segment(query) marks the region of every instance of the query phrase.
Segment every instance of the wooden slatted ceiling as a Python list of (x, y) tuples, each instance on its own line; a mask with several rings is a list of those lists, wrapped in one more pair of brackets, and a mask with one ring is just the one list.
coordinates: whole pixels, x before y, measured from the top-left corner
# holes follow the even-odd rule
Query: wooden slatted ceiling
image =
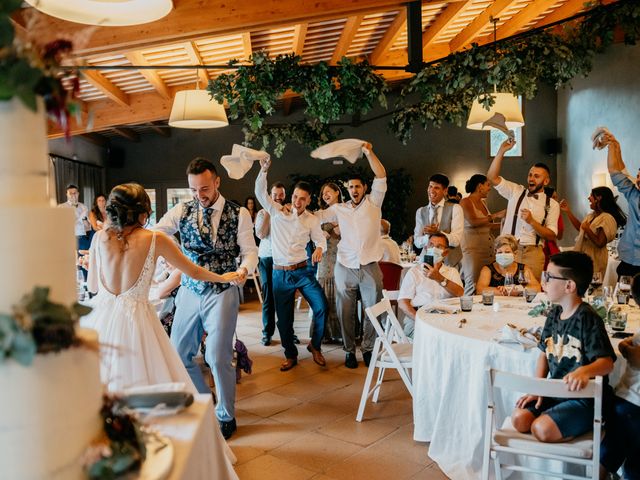
[[(233, 27), (239, 18), (231, 19), (232, 27), (214, 28), (202, 21), (195, 31), (225, 32), (217, 34), (187, 34), (185, 29), (164, 35), (152, 25), (140, 30), (140, 38), (135, 38), (133, 30), (125, 29), (131, 39), (127, 45), (121, 45), (121, 38), (113, 39), (115, 46), (106, 53), (89, 55), (81, 59), (84, 63), (97, 66), (166, 65), (225, 65), (231, 60), (245, 61), (253, 51), (264, 50), (272, 57), (293, 52), (301, 55), (303, 63), (336, 62), (344, 55), (355, 59), (368, 58), (372, 64), (404, 66), (407, 62), (407, 27), (405, 6), (400, 0), (325, 0), (326, 5), (334, 5), (328, 10), (306, 3), (283, 0), (289, 6), (280, 13), (290, 21), (275, 22), (266, 18)], [(569, 17), (585, 9), (584, 0), (423, 0), (422, 9), (423, 43), (425, 61), (433, 60), (476, 43), (485, 44), (493, 40), (492, 16), (497, 18), (497, 39), (503, 38)], [(100, 113), (96, 115), (98, 128), (106, 128), (110, 118), (131, 118), (133, 123), (146, 123), (166, 118), (175, 91), (195, 85), (198, 79), (202, 89), (208, 80), (233, 69), (180, 69), (130, 70), (124, 69), (88, 71), (80, 77), (80, 99), (89, 105), (94, 104)], [(213, 5), (217, 0), (182, 0), (176, 3), (173, 16), (180, 18), (180, 8), (185, 16), (177, 22), (198, 22), (198, 15), (194, 16), (200, 1)], [(108, 29), (91, 38), (92, 51), (107, 51), (100, 43), (110, 36)], [(381, 71), (389, 80), (411, 76), (401, 71)], [(148, 114), (136, 108), (144, 102), (152, 102), (154, 111)], [(159, 41), (140, 47), (149, 35), (154, 35)], [(61, 28), (58, 20), (52, 20), (52, 28)], [(285, 110), (291, 106), (290, 100), (283, 103)], [(64, 82), (70, 89), (70, 78)], [(260, 0), (269, 4), (276, 0)], [(300, 10), (299, 16), (290, 10)]]

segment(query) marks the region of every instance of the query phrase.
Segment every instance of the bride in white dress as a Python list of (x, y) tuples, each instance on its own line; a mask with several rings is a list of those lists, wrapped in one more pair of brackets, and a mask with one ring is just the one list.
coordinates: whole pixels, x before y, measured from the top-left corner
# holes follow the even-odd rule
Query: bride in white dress
[(233, 282), (238, 277), (235, 272), (222, 275), (215, 274), (190, 262), (169, 237), (162, 233), (149, 231), (143, 228), (151, 211), (150, 199), (140, 184), (131, 183), (117, 186), (110, 193), (106, 208), (109, 224), (93, 237), (89, 258), (88, 290), (97, 294), (92, 304), (93, 311), (81, 321), (83, 327), (92, 328), (98, 332), (101, 346), (101, 377), (109, 391), (119, 391), (130, 387), (182, 381), (191, 392), (197, 393), (188, 374), (162, 326), (148, 297), (157, 257), (161, 256), (185, 274), (195, 279), (213, 282)]

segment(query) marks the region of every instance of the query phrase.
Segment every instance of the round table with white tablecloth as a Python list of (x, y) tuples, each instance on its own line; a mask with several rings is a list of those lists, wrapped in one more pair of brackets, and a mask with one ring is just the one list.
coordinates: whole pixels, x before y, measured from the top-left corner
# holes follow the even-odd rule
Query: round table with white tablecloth
[[(481, 305), (481, 297), (475, 296), (473, 311), (453, 314), (434, 314), (420, 308), (416, 317), (413, 357), (413, 387), (414, 437), (416, 441), (430, 442), (428, 455), (435, 461), (446, 475), (455, 480), (480, 478), (482, 464), (485, 410), (487, 401), (486, 368), (492, 368), (524, 375), (533, 375), (540, 350), (535, 347), (526, 349), (519, 344), (502, 344), (497, 342), (502, 327), (508, 323), (524, 328), (544, 325), (545, 317), (529, 317), (528, 312), (535, 304), (528, 304), (521, 298), (496, 297), (497, 308)], [(495, 397), (497, 419), (503, 419), (512, 411), (519, 393), (499, 392)], [(609, 381), (614, 385), (624, 368), (624, 360), (620, 358)], [(639, 315), (634, 313), (626, 330), (632, 331), (639, 326)], [(459, 306), (459, 298), (443, 302)], [(618, 341), (614, 339), (614, 348)]]

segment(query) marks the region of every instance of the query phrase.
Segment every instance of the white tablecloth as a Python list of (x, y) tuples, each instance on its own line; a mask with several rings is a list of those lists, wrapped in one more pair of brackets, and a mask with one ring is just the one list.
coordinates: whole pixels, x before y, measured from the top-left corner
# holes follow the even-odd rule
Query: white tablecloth
[[(414, 440), (430, 442), (428, 454), (451, 479), (480, 479), (483, 453), (484, 423), (487, 399), (485, 370), (489, 367), (523, 375), (533, 375), (540, 350), (536, 348), (523, 351), (499, 344), (491, 339), (499, 337), (499, 331), (507, 322), (525, 328), (544, 324), (544, 317), (533, 318), (527, 315), (532, 305), (526, 304), (522, 298), (495, 297), (501, 307), (498, 312), (481, 304), (480, 297), (476, 297), (472, 312), (464, 312), (452, 315), (428, 314), (422, 309), (417, 314), (414, 340), (413, 373), (414, 396), (413, 401), (414, 423)], [(520, 393), (498, 392), (495, 398), (497, 418), (501, 420), (511, 412)], [(614, 385), (624, 367), (624, 362), (619, 359), (609, 381)], [(465, 317), (468, 322), (458, 329), (458, 321)], [(632, 331), (638, 324), (637, 317), (627, 331)], [(452, 305), (460, 300), (451, 298)]]
[(196, 396), (196, 400), (188, 409), (174, 416), (154, 418), (151, 422), (152, 426), (162, 434), (171, 439), (174, 447), (174, 461), (169, 480), (231, 480), (238, 479), (232, 465), (236, 459), (221, 434), (215, 417), (211, 395), (202, 394)]

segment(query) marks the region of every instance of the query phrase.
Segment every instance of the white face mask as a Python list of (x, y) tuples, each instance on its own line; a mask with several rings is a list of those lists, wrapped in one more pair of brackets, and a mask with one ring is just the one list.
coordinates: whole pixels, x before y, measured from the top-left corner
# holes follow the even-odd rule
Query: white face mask
[(512, 253), (497, 253), (496, 256), (496, 262), (503, 268), (505, 268), (509, 266), (514, 262), (515, 258), (514, 254)]
[(435, 247), (431, 247), (427, 248), (426, 254), (429, 255), (433, 256), (434, 261), (434, 265), (442, 261), (443, 257), (443, 250), (439, 248)]

